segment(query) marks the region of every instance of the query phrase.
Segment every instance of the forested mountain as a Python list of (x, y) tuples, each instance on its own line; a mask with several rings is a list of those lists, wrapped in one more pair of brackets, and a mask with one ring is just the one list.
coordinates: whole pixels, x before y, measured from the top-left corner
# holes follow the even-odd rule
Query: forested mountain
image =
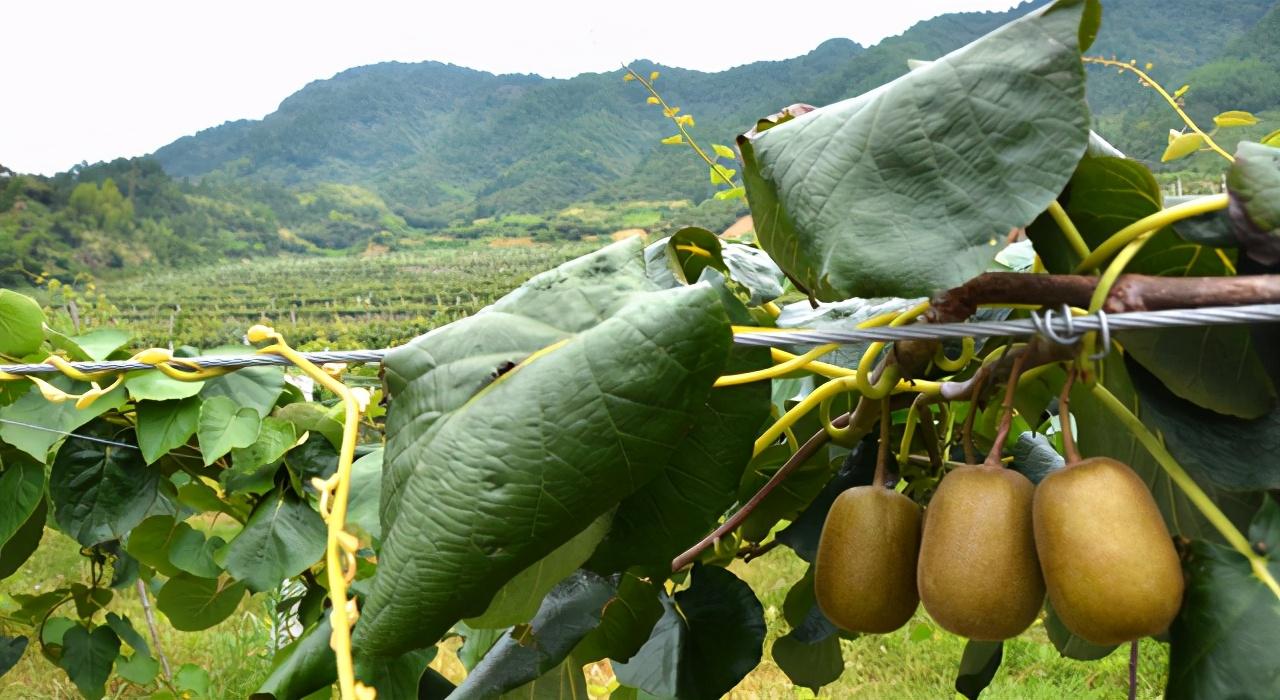
[[(121, 159), (46, 178), (0, 172), (0, 283), (47, 270), (55, 274), (147, 263), (183, 263), (215, 257), (384, 247), (436, 236), (527, 235), (538, 237), (578, 237), (632, 226), (717, 225), (746, 210), (740, 202), (714, 202), (706, 167), (683, 147), (658, 144), (674, 131), (638, 85), (621, 80), (622, 69), (561, 79), (491, 73), (433, 62), (389, 63), (354, 68), (302, 88), (265, 119), (230, 122), (175, 141), (145, 159)], [(1152, 75), (1172, 89), (1187, 82), (1186, 109), (1204, 124), (1223, 109), (1245, 109), (1261, 114), (1265, 123), (1227, 135), (1224, 143), (1280, 127), (1280, 9), (1274, 0), (1248, 0), (1212, 5), (1186, 0), (1105, 0), (1101, 35), (1089, 53), (1153, 63)], [(729, 143), (758, 119), (796, 101), (823, 105), (864, 92), (907, 72), (907, 59), (933, 59), (1033, 9), (1030, 2), (1006, 12), (954, 13), (930, 19), (868, 48), (835, 38), (794, 59), (753, 63), (714, 74), (636, 61), (637, 71), (661, 71), (657, 86), (670, 103), (697, 118), (696, 135), (706, 143)], [(1088, 92), (1102, 134), (1131, 155), (1150, 161), (1158, 159), (1169, 128), (1182, 126), (1157, 94), (1127, 74), (1091, 66)], [(1201, 155), (1177, 166), (1208, 169), (1222, 166)]]
[[(173, 176), (197, 176), (220, 170), (283, 184), (334, 181), (365, 184), (377, 192), (410, 221), (434, 228), (495, 213), (545, 211), (583, 200), (705, 198), (711, 191), (704, 169), (683, 150), (657, 145), (670, 131), (636, 85), (621, 82), (619, 72), (582, 75), (566, 80), (489, 73), (430, 62), (418, 64), (382, 64), (352, 69), (304, 87), (263, 120), (232, 122), (180, 140), (157, 151), (154, 155)], [(724, 143), (762, 117), (794, 102), (825, 104), (857, 94), (906, 72), (906, 58), (933, 59), (1032, 9), (1032, 2), (1005, 12), (947, 14), (919, 24), (868, 49), (847, 40), (830, 40), (806, 55), (791, 60), (754, 63), (714, 74), (638, 62), (637, 69), (662, 71), (659, 86), (669, 101), (697, 118), (701, 135)], [(1210, 6), (1189, 0), (1114, 0), (1104, 3), (1103, 30), (1092, 52), (1154, 62), (1153, 76), (1174, 86), (1192, 81), (1189, 106), (1211, 116), (1218, 107), (1263, 110), (1280, 105), (1273, 69), (1280, 41), (1274, 2), (1247, 0)], [(1089, 93), (1109, 138), (1137, 153), (1156, 151), (1173, 121), (1151, 109), (1160, 105), (1156, 93), (1140, 88), (1132, 77), (1094, 69)], [(1248, 105), (1230, 102), (1247, 91), (1258, 95)]]

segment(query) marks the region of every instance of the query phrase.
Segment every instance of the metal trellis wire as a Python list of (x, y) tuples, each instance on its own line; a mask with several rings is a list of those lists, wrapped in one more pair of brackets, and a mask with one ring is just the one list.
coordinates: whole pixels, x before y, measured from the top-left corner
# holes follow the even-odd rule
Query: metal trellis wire
[[(921, 324), (861, 329), (787, 330), (767, 330), (735, 334), (734, 343), (747, 346), (777, 347), (814, 344), (912, 340), (940, 340), (971, 337), (975, 338), (1044, 336), (1054, 342), (1072, 344), (1086, 333), (1098, 331), (1105, 343), (1115, 331), (1177, 327), (1192, 327), (1280, 322), (1280, 304), (1254, 304), (1238, 306), (1131, 312), (1108, 314), (1101, 313), (1071, 318), (1069, 313), (1046, 312), (1027, 319), (936, 324)], [(183, 362), (206, 368), (236, 368), (291, 365), (289, 359), (271, 354), (183, 357)], [(379, 363), (391, 349), (346, 351), (301, 353), (314, 363)], [(70, 362), (72, 367), (86, 373), (130, 371), (152, 369), (153, 365), (135, 361)], [(0, 372), (21, 376), (59, 373), (59, 368), (47, 363), (0, 365)]]

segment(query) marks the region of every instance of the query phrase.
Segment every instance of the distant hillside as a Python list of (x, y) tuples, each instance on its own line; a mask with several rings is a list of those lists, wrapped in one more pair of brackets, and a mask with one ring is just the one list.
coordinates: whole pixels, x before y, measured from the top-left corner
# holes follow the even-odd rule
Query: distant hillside
[[(434, 62), (390, 63), (355, 68), (305, 86), (264, 119), (230, 122), (175, 141), (146, 159), (118, 159), (47, 178), (16, 174), (0, 167), (0, 284), (13, 283), (43, 272), (65, 277), (78, 272), (156, 264), (181, 265), (221, 258), (286, 253), (367, 252), (434, 244), (432, 237), (519, 236), (542, 240), (600, 235), (635, 227), (661, 232), (682, 225), (726, 226), (746, 211), (741, 201), (715, 201), (705, 167), (684, 148), (658, 144), (673, 131), (637, 85), (621, 81), (621, 70), (552, 80), (530, 75), (500, 75)], [(1204, 125), (1226, 109), (1250, 109), (1268, 121), (1220, 135), (1224, 146), (1280, 128), (1280, 8), (1275, 1), (1249, 0), (1209, 5), (1188, 0), (1105, 0), (1102, 31), (1090, 54), (1155, 63), (1151, 73), (1170, 89), (1189, 82), (1186, 109)], [(906, 73), (908, 60), (937, 58), (1035, 7), (1028, 2), (1010, 11), (940, 15), (867, 49), (847, 39), (829, 39), (804, 56), (707, 73), (637, 61), (638, 71), (661, 71), (658, 87), (669, 101), (697, 118), (696, 135), (706, 143), (728, 143), (757, 119), (798, 101), (821, 105), (859, 94)], [(1140, 86), (1132, 75), (1091, 66), (1088, 93), (1102, 134), (1133, 157), (1156, 161), (1177, 119), (1154, 91)], [(1222, 163), (1204, 155), (1176, 163), (1215, 180)]]
[[(500, 213), (551, 211), (583, 200), (610, 201), (630, 198), (703, 200), (713, 192), (704, 170), (686, 151), (656, 144), (670, 130), (635, 85), (621, 82), (619, 72), (580, 75), (568, 80), (488, 73), (430, 62), (418, 64), (389, 63), (352, 69), (304, 87), (263, 120), (231, 122), (173, 142), (153, 154), (169, 173), (185, 178), (221, 171), (285, 185), (331, 181), (367, 185), (412, 224), (436, 229)], [(858, 94), (906, 72), (907, 58), (933, 59), (1032, 9), (1027, 3), (1007, 12), (947, 14), (927, 21), (867, 49), (847, 40), (830, 40), (806, 55), (789, 60), (754, 63), (713, 74), (639, 62), (638, 69), (662, 71), (659, 85), (667, 99), (698, 118), (698, 132), (710, 141), (726, 142), (759, 118), (793, 102), (828, 103)], [(1266, 31), (1263, 16), (1275, 18), (1275, 3), (1251, 0), (1209, 6), (1189, 0), (1115, 0), (1104, 3), (1103, 30), (1093, 52), (1155, 62), (1154, 76), (1173, 85), (1195, 78), (1192, 102), (1206, 97), (1199, 111), (1250, 106), (1261, 111), (1278, 106), (1274, 64), (1279, 31)], [(1091, 74), (1090, 95), (1106, 137), (1137, 154), (1157, 152), (1171, 121), (1167, 113), (1156, 113), (1158, 95), (1138, 87), (1133, 79), (1095, 70)], [(1227, 104), (1246, 80), (1260, 99)], [(1243, 77), (1232, 71), (1245, 58), (1255, 62)]]

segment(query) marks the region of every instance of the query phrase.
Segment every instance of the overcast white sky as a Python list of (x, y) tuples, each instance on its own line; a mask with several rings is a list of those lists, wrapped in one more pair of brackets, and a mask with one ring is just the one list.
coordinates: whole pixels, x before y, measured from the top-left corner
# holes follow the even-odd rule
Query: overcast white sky
[(950, 11), (1007, 9), (1018, 3), (1007, 0), (898, 0), (892, 3), (824, 0), (707, 2), (631, 3), (602, 0), (463, 0), (459, 2), (212, 0), (49, 0), (6, 4), (0, 14), (0, 45), (5, 53), (0, 88), (0, 163), (17, 171), (50, 174), (76, 164), (147, 153), (179, 137), (233, 119), (260, 118), (309, 81), (329, 77), (347, 68), (379, 62), (436, 60), (499, 73), (534, 73), (555, 78), (616, 68), (623, 62), (645, 57), (664, 64), (704, 70), (797, 56), (832, 37), (848, 37), (867, 46), (903, 31), (917, 21)]

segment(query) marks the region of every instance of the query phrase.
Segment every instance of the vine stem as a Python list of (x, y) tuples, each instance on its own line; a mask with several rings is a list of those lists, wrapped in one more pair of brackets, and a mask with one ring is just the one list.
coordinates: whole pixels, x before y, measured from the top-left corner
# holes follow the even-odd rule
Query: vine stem
[(1229, 194), (1223, 193), (1199, 198), (1158, 211), (1126, 226), (1112, 235), (1079, 263), (1075, 269), (1078, 274), (1098, 268), (1102, 262), (1113, 255), (1130, 242), (1146, 233), (1157, 230), (1181, 220), (1227, 208), (1229, 201)]
[(879, 444), (877, 450), (877, 460), (873, 478), (873, 486), (883, 488), (886, 482), (891, 422), (891, 413), (888, 398), (886, 397), (880, 400), (880, 427)]
[(136, 582), (136, 587), (152, 641), (164, 671), (166, 679), (171, 683), (173, 679), (169, 660), (161, 648), (154, 613), (149, 598), (145, 583), (139, 577)]
[(655, 89), (649, 81), (647, 81), (629, 66), (623, 65), (627, 72), (649, 92), (651, 96), (658, 100), (664, 111), (664, 115), (671, 115), (667, 117), (675, 124), (685, 141), (722, 181), (730, 188), (737, 187), (736, 183), (724, 175), (717, 163), (714, 162), (696, 142), (688, 132), (682, 123), (677, 119), (673, 109)]
[(1050, 203), (1047, 211), (1063, 233), (1068, 243), (1076, 254), (1082, 259), (1087, 258), (1091, 252), (1083, 237), (1060, 203), (1056, 199)]
[(988, 466), (1003, 466), (1001, 459), (1004, 446), (1010, 432), (1014, 410), (1014, 400), (1020, 374), (1029, 354), (1024, 351), (1016, 357), (1007, 380), (1007, 386), (1002, 406), (1002, 412), (1000, 425), (992, 446), (985, 461)]
[(978, 408), (977, 403), (984, 384), (989, 373), (979, 372), (973, 384), (969, 397), (969, 407), (962, 428), (961, 438), (966, 464), (971, 465), (976, 464), (976, 452), (972, 440), (972, 428)]
[[(282, 355), (310, 377), (340, 398), (344, 406), (344, 423), (337, 470), (329, 480), (317, 484), (321, 489), (321, 513), (326, 516), (327, 533), (325, 566), (332, 606), (330, 611), (332, 632), (329, 644), (335, 653), (339, 687), (343, 700), (361, 700), (374, 697), (373, 690), (355, 680), (350, 631), (358, 615), (353, 600), (347, 599), (348, 571), (343, 555), (353, 548), (349, 541), (354, 539), (345, 529), (345, 520), (350, 490), (351, 471), (360, 419), (363, 407), (350, 388), (289, 346), (280, 334), (266, 326), (255, 326), (249, 329), (248, 336), (252, 343), (270, 339), (273, 343), (259, 351)], [(333, 496), (326, 515), (325, 495), (330, 488)]]
[(1201, 136), (1209, 147), (1230, 162), (1234, 162), (1234, 158), (1224, 150), (1187, 115), (1177, 102), (1158, 82), (1153, 79), (1144, 71), (1135, 65), (1117, 60), (1098, 57), (1082, 57), (1083, 62), (1112, 67), (1132, 72), (1139, 76), (1142, 81), (1157, 91), (1190, 129)]
[[(738, 528), (763, 500), (805, 462), (830, 441), (831, 437), (826, 429), (820, 429), (808, 439), (740, 509), (731, 515), (719, 526), (672, 561), (672, 571), (677, 571), (693, 563), (701, 553), (711, 546), (719, 539)], [(832, 425), (838, 428), (848, 427), (851, 431), (855, 431), (859, 439), (870, 431), (882, 402), (862, 399), (853, 412), (844, 414), (832, 420)]]
[(1082, 460), (1075, 442), (1071, 426), (1071, 418), (1069, 406), (1070, 392), (1075, 380), (1076, 372), (1075, 368), (1069, 368), (1059, 398), (1059, 414), (1060, 431), (1063, 439), (1064, 455), (1068, 466)]
[(1137, 675), (1139, 655), (1139, 642), (1136, 640), (1130, 642), (1130, 648), (1128, 669), (1129, 681), (1128, 700), (1136, 700), (1137, 696)]
[(1267, 562), (1265, 558), (1253, 551), (1247, 539), (1234, 525), (1167, 450), (1160, 439), (1144, 426), (1139, 418), (1113, 394), (1098, 382), (1092, 388), (1091, 392), (1135, 437), (1153, 457), (1170, 478), (1184, 493), (1193, 505), (1225, 539), (1228, 545), (1248, 560), (1255, 576), (1280, 600), (1280, 585), (1266, 567)]

